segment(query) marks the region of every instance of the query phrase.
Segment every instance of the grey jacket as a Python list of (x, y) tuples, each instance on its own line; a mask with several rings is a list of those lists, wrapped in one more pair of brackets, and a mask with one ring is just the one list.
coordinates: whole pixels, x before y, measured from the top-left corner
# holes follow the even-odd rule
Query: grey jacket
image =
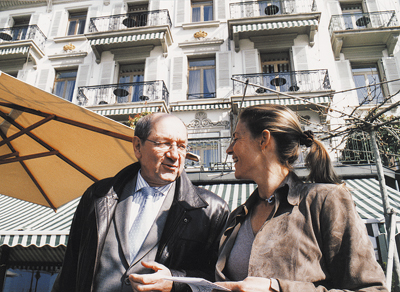
[[(294, 173), (290, 173), (282, 185), (275, 193), (275, 208), (273, 213), (255, 236), (251, 252), (248, 270), (248, 276), (272, 278), (278, 279), (281, 292), (316, 291), (386, 291), (384, 274), (375, 257), (372, 245), (368, 237), (365, 226), (358, 214), (350, 193), (343, 185), (303, 183)], [(225, 266), (239, 229), (251, 209), (259, 198), (257, 189), (246, 202), (233, 211), (228, 220), (227, 227), (221, 240), (220, 252), (216, 272), (216, 281), (226, 281), (230, 279), (226, 273)]]

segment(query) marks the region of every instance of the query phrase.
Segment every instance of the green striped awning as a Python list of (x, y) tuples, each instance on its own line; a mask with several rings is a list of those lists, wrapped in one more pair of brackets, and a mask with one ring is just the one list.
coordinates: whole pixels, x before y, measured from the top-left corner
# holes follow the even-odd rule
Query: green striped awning
[[(73, 216), (76, 208), (79, 202), (79, 198), (61, 207), (55, 213), (52, 209), (2, 195), (0, 195), (0, 246), (6, 245), (14, 248), (20, 246), (24, 247), (33, 246), (38, 248), (66, 246), (68, 239), (68, 235)], [(381, 221), (384, 219), (381, 195), (378, 181), (372, 178), (366, 179), (350, 179), (345, 181), (352, 194), (361, 218), (366, 219), (373, 219)], [(231, 210), (244, 203), (257, 186), (253, 183), (223, 183), (219, 184), (199, 185), (217, 194), (227, 202)], [(391, 206), (400, 214), (400, 192), (388, 187), (388, 195)]]
[(165, 32), (156, 32), (154, 33), (150, 33), (131, 35), (108, 37), (89, 40), (89, 44), (92, 46), (113, 44), (130, 42), (141, 41), (150, 40), (163, 39), (165, 34), (163, 33)]
[(23, 47), (18, 47), (6, 48), (0, 49), (0, 55), (17, 54), (24, 54), (28, 52), (29, 50), (29, 46), (21, 46)]
[(317, 26), (318, 24), (318, 20), (316, 19), (311, 19), (309, 20), (302, 20), (284, 21), (278, 22), (260, 23), (248, 24), (238, 25), (234, 25), (232, 29), (233, 29), (233, 33), (237, 33), (255, 31), (269, 30), (280, 29), (296, 27), (313, 26)]
[(145, 111), (154, 113), (160, 111), (160, 107), (159, 106), (155, 106), (153, 107), (142, 107), (128, 108), (108, 109), (92, 109), (92, 111), (96, 113), (104, 116), (115, 115), (138, 114), (137, 113), (145, 112)]
[(330, 102), (330, 98), (327, 96), (323, 96), (325, 97), (316, 97), (304, 99), (304, 101), (299, 99), (289, 98), (270, 99), (250, 100), (245, 100), (243, 103), (243, 107), (248, 107), (254, 105), (270, 104), (289, 105), (301, 105), (310, 104), (306, 101), (317, 104), (327, 104)]
[(205, 104), (185, 105), (171, 105), (171, 110), (172, 112), (183, 111), (187, 111), (206, 110), (215, 110), (226, 109), (230, 109), (230, 104), (226, 103), (216, 103), (212, 104)]

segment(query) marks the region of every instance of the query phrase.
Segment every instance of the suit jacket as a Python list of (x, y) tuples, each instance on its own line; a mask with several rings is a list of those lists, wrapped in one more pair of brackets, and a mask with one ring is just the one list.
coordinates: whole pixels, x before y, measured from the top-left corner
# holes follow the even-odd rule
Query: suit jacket
[[(194, 186), (184, 172), (176, 181), (176, 187), (174, 196), (159, 243), (155, 260), (170, 269), (173, 276), (203, 277), (210, 280), (214, 280), (214, 273), (217, 257), (219, 240), (229, 212), (226, 202), (216, 195), (204, 189)], [(136, 176), (140, 168), (140, 163), (135, 163), (125, 168), (114, 177), (102, 180), (93, 184), (83, 195), (75, 213), (70, 232), (66, 253), (61, 271), (57, 278), (52, 291), (92, 291), (95, 274), (98, 268), (100, 258), (108, 231), (115, 214), (116, 207), (121, 197), (125, 185)], [(178, 292), (189, 290), (188, 286), (174, 283), (174, 290)]]

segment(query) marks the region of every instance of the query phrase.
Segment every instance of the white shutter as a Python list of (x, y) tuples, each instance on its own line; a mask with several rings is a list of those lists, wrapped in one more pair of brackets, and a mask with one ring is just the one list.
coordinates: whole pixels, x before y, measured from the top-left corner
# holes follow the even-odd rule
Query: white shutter
[(307, 47), (303, 46), (293, 46), (292, 48), (294, 64), (294, 67), (296, 71), (308, 70), (307, 53)]
[(331, 15), (337, 15), (342, 13), (339, 1), (335, 0), (336, 1), (329, 1), (327, 2), (329, 10)]
[[(384, 71), (384, 75), (387, 82), (388, 81), (398, 79), (400, 78), (399, 69), (395, 58), (393, 57), (384, 57), (386, 58), (382, 58), (382, 63)], [(389, 90), (389, 94), (392, 95), (396, 93), (400, 90), (400, 81), (395, 81), (397, 82), (391, 82), (387, 83), (387, 86)], [(396, 101), (400, 99), (397, 95), (396, 97)]]
[(217, 88), (226, 87), (230, 87), (231, 85), (231, 71), (230, 73), (231, 65), (231, 56), (230, 52), (217, 52), (216, 55), (217, 72), (216, 78), (217, 76)]
[(49, 81), (50, 69), (44, 69), (39, 71), (37, 82), (37, 87), (43, 90), (49, 91), (49, 87), (48, 85)]
[(114, 70), (114, 66), (115, 62), (111, 61), (113, 62), (105, 62), (101, 63), (101, 76), (100, 83), (101, 85), (112, 84)]
[(340, 77), (341, 87), (342, 90), (346, 89), (350, 89), (354, 86), (353, 77), (352, 75), (350, 62), (347, 60), (343, 60), (345, 61), (336, 61), (337, 72)]
[(145, 68), (144, 77), (144, 81), (153, 81), (157, 80), (157, 73), (158, 61), (158, 57), (148, 57), (147, 59), (146, 57)]
[(52, 21), (51, 29), (49, 34), (49, 38), (52, 38), (58, 36), (59, 34), (60, 27), (61, 21), (63, 17), (64, 11), (56, 11), (55, 13), (54, 11), (53, 23)]
[(153, 11), (161, 9), (160, 8), (160, 0), (150, 0), (149, 5), (149, 11)]
[(39, 18), (39, 14), (33, 14), (33, 16), (32, 14), (29, 22), (29, 25), (37, 25), (38, 23)]
[(182, 90), (184, 89), (185, 78), (186, 74), (185, 69), (187, 66), (187, 60), (186, 56), (180, 56), (178, 57), (174, 57), (172, 60), (172, 80), (171, 91)]
[(261, 73), (260, 72), (260, 66), (258, 50), (256, 49), (252, 49), (250, 50), (246, 50), (242, 51), (243, 55), (244, 69), (245, 74)]
[(76, 87), (88, 86), (89, 84), (89, 80), (90, 74), (89, 76), (90, 65), (86, 64), (87, 65), (79, 65), (77, 76)]
[(365, 2), (367, 6), (367, 10), (369, 10), (366, 12), (375, 12), (379, 11), (378, 7), (377, 2), (376, 0), (366, 0)]
[(96, 17), (97, 17), (98, 7), (90, 7), (88, 11), (88, 14), (86, 23), (85, 28), (85, 32), (89, 32), (88, 31), (90, 24), (90, 19)]
[(214, 20), (219, 20), (228, 18), (226, 16), (226, 9), (227, 5), (226, 4), (226, 0), (214, 0), (214, 2), (213, 4), (215, 8), (214, 11), (216, 11), (215, 15), (214, 16)]
[(175, 3), (176, 10), (175, 25), (176, 26), (182, 25), (182, 23), (186, 23), (190, 21), (189, 18), (191, 14), (190, 7), (190, 0), (176, 0)]
[(0, 21), (0, 28), (3, 28), (8, 27), (9, 18), (7, 17), (3, 18), (1, 18)]

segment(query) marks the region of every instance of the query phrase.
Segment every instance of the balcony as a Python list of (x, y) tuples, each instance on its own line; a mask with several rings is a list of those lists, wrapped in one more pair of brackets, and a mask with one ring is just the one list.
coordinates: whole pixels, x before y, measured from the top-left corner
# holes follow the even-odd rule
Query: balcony
[(239, 43), (239, 39), (249, 39), (254, 42), (256, 48), (266, 51), (293, 46), (293, 40), (299, 34), (308, 34), (310, 46), (314, 44), (314, 36), (317, 29), (321, 13), (316, 12), (315, 0), (268, 0), (266, 1), (253, 1), (233, 3), (230, 4), (230, 20), (228, 20), (229, 34), (231, 39), (234, 40), (236, 53), (240, 50)]
[(116, 115), (127, 115), (137, 113), (143, 110), (152, 111), (166, 111), (169, 101), (169, 93), (163, 81), (159, 80), (160, 81), (153, 81), (130, 83), (113, 84), (105, 85), (79, 87), (78, 89), (77, 104), (83, 106), (87, 107), (100, 114), (109, 116)]
[[(233, 102), (240, 102), (243, 95), (245, 86), (244, 82), (248, 79), (250, 84), (256, 84), (274, 90), (302, 97), (309, 102), (293, 98), (287, 98), (284, 96), (279, 96), (279, 93), (273, 93), (263, 88), (259, 88), (252, 86), (248, 86), (246, 92), (246, 99), (242, 107), (258, 104), (280, 104), (290, 106), (296, 106), (296, 109), (305, 108), (310, 105), (309, 101), (314, 104), (328, 104), (330, 101), (329, 95), (331, 91), (328, 70), (309, 70), (305, 71), (295, 71), (275, 73), (244, 74), (232, 76), (233, 82)], [(328, 96), (320, 97), (325, 91)], [(243, 82), (234, 81), (238, 80)]]
[(345, 53), (346, 50), (358, 50), (363, 47), (368, 46), (381, 46), (382, 49), (387, 48), (389, 55), (393, 57), (393, 50), (396, 45), (398, 36), (400, 32), (400, 28), (398, 22), (395, 11), (380, 11), (382, 12), (358, 13), (348, 13), (340, 15), (333, 15), (330, 22), (329, 29), (331, 39), (332, 47), (336, 60), (340, 60), (340, 53)]
[[(100, 63), (101, 53), (104, 51), (112, 51), (113, 54), (128, 54), (133, 47), (137, 52), (138, 48), (148, 53), (155, 46), (162, 46), (165, 55), (168, 52), (168, 47), (172, 42), (172, 38), (170, 30), (172, 25), (168, 10), (159, 10), (155, 11), (137, 12), (100, 17), (90, 18), (89, 31), (86, 36), (96, 56), (96, 62)], [(140, 50), (138, 53), (142, 53)]]
[(29, 25), (29, 26), (9, 28), (0, 29), (0, 62), (5, 62), (9, 64), (12, 62), (14, 66), (24, 64), (27, 60), (28, 56), (35, 64), (44, 57), (44, 48), (46, 37), (37, 25)]

